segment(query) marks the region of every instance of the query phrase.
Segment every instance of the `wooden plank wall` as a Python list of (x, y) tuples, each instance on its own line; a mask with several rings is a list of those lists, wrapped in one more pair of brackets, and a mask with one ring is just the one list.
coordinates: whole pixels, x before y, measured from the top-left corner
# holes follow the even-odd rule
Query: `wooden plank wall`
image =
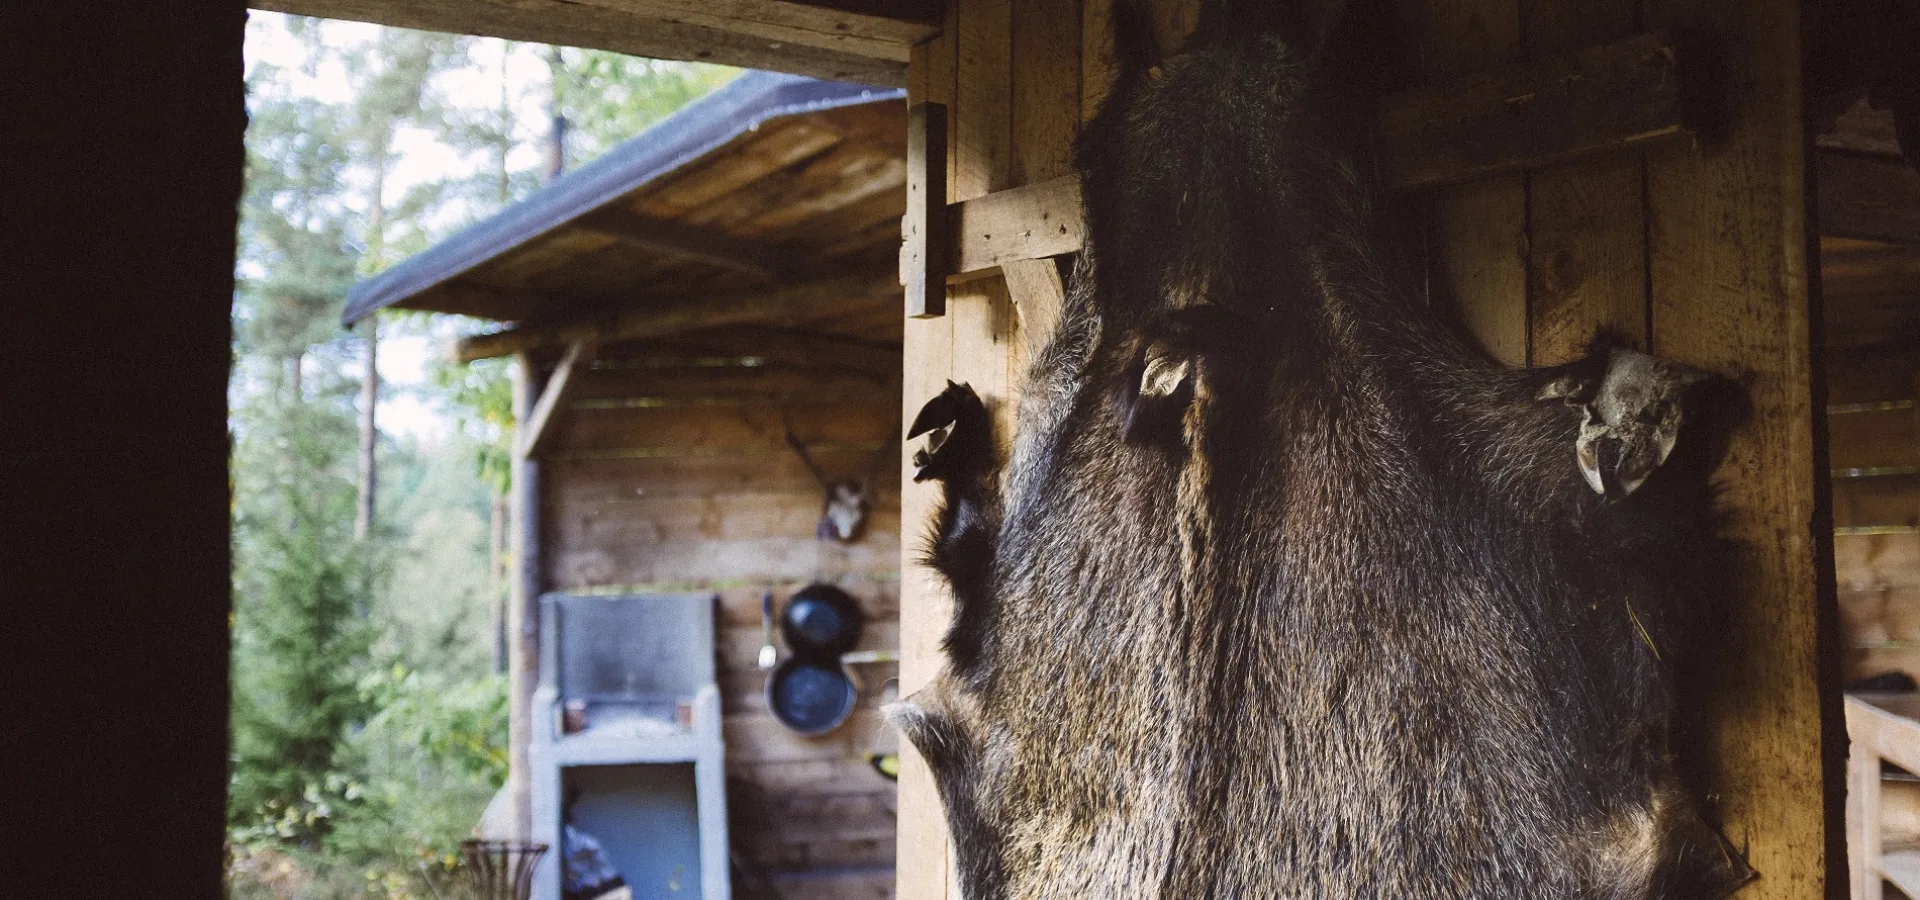
[[(1744, 548), (1722, 646), (1696, 690), (1707, 781), (1727, 830), (1764, 875), (1742, 897), (1809, 898), (1846, 890), (1842, 877), (1828, 883), (1825, 857), (1840, 846), (1839, 805), (1825, 796), (1824, 784), (1841, 785), (1838, 696), (1822, 696), (1821, 677), (1836, 675), (1824, 474), (1817, 449), (1799, 100), (1798, 3), (1788, 0), (1397, 0), (1397, 58), (1409, 59), (1413, 82), (1459, 75), (1532, 54), (1598, 43), (1655, 28), (1690, 29), (1712, 36), (1729, 74), (1728, 134), (1711, 144), (1625, 154), (1462, 185), (1413, 201), (1426, 219), (1425, 247), (1435, 291), (1455, 301), (1490, 353), (1513, 363), (1551, 364), (1576, 356), (1597, 327), (1608, 326), (1649, 351), (1749, 378), (1755, 413), (1722, 470), (1732, 534)], [(944, 32), (914, 52), (909, 71), (910, 99), (949, 106), (950, 203), (1066, 172), (1074, 125), (1093, 112), (1112, 77), (1108, 0), (950, 0)], [(906, 321), (903, 408), (909, 415), (949, 379), (970, 382), (1009, 423), (1028, 337), (999, 277), (953, 286), (947, 317)], [(900, 789), (900, 896), (905, 900), (953, 898), (948, 847), (931, 778), (908, 751)], [(902, 555), (902, 694), (917, 690), (938, 670), (938, 639), (950, 616), (950, 601), (908, 544)], [(932, 488), (908, 484), (902, 497), (903, 527), (916, 539), (932, 510)], [(1169, 44), (1193, 24), (1197, 0), (1160, 0), (1159, 24)]]
[(1909, 349), (1838, 353), (1830, 357), (1829, 412), (1834, 503), (1836, 579), (1846, 657), (1847, 681), (1898, 670), (1920, 679), (1920, 473), (1920, 350)]
[[(863, 754), (893, 751), (897, 739), (876, 714), (886, 681), (897, 675), (894, 664), (859, 665), (864, 690), (848, 724), (821, 739), (804, 739), (783, 728), (767, 710), (756, 658), (762, 639), (759, 598), (770, 588), (778, 602), (814, 579), (836, 583), (860, 600), (869, 618), (861, 649), (894, 650), (898, 645), (899, 488), (895, 479), (897, 384), (777, 366), (718, 366), (711, 356), (680, 366), (603, 354), (582, 380), (541, 467), (543, 570), (547, 589), (577, 592), (710, 589), (722, 597), (716, 642), (724, 715), (731, 838), (746, 863), (766, 876), (781, 898), (888, 898), (894, 893), (895, 787), (873, 771)], [(814, 539), (822, 492), (784, 439), (782, 410), (821, 468), (833, 478), (878, 474), (866, 537), (846, 545)], [(735, 896), (748, 900), (770, 895), (758, 877), (735, 878)]]

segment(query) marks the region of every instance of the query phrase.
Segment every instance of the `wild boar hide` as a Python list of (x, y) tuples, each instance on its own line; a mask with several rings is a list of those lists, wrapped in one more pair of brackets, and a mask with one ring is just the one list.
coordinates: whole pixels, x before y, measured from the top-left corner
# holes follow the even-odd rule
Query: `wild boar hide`
[(909, 431), (930, 436), (917, 476), (944, 486), (927, 553), (956, 598), (942, 675), (889, 712), (935, 773), (968, 898), (1294, 898), (1298, 899), (1723, 898), (1752, 873), (1705, 821), (1674, 760), (1674, 672), (1717, 552), (1708, 479), (1719, 452), (1703, 423), (1727, 382), (1599, 339), (1586, 359), (1556, 369), (1512, 369), (1489, 360), (1403, 263), (1367, 175), (1365, 74), (1331, 8), (1218, 0), (1180, 54), (1158, 60), (1139, 10), (1117, 9), (1122, 73), (1078, 147), (1088, 234), (1058, 331), (1032, 367), (1005, 458), (979, 398), (959, 384), (930, 401)]

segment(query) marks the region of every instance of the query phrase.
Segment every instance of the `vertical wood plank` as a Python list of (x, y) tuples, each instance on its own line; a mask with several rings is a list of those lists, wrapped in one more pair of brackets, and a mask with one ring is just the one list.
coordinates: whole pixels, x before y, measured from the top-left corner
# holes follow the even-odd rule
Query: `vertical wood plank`
[(957, 131), (954, 118), (958, 101), (956, 86), (958, 59), (959, 5), (962, 0), (948, 0), (943, 21), (943, 29), (940, 35), (915, 49), (912, 57), (925, 59), (927, 90), (925, 98), (909, 98), (911, 103), (921, 101), (942, 103), (948, 107), (947, 188), (947, 203), (955, 202), (957, 167)]
[(996, 276), (969, 281), (966, 292), (956, 290), (951, 307), (954, 326), (952, 371), (954, 380), (970, 384), (992, 413), (998, 441), (1002, 449), (1006, 448), (1013, 426), (1014, 400), (1008, 376), (1009, 356), (1020, 342), (1017, 319), (1004, 280)]
[(951, 270), (946, 177), (947, 173), (948, 121), (947, 106), (935, 102), (913, 103), (909, 111), (907, 151), (907, 202), (903, 227), (902, 272), (905, 300), (905, 314), (910, 318), (930, 318), (946, 314), (946, 276)]
[(1081, 65), (1081, 86), (1080, 113), (1082, 121), (1089, 119), (1097, 112), (1110, 90), (1116, 74), (1117, 62), (1112, 25), (1112, 10), (1115, 0), (1082, 0)]
[(1458, 307), (1465, 325), (1492, 357), (1514, 366), (1526, 363), (1529, 338), (1526, 302), (1528, 240), (1525, 232), (1526, 196), (1524, 176), (1509, 176), (1475, 182), (1446, 189), (1432, 199), (1428, 240), (1429, 276)]
[[(1604, 328), (1644, 349), (1646, 337), (1645, 227), (1642, 154), (1629, 153), (1552, 167), (1531, 173), (1528, 180), (1528, 298), (1531, 336), (1530, 363), (1553, 366), (1581, 356), (1596, 331)], [(1638, 30), (1639, 0), (1523, 0), (1524, 45), (1532, 55), (1566, 51), (1631, 36)]]
[(1017, 390), (1024, 379), (1026, 363), (1043, 350), (1056, 328), (1065, 303), (1065, 287), (1056, 260), (1046, 259), (1013, 261), (1003, 265), (1002, 270), (1017, 320), (1020, 340), (1011, 347), (1009, 371), (1010, 382)]
[[(1431, 267), (1429, 277), (1458, 307), (1468, 327), (1492, 356), (1519, 365), (1527, 360), (1526, 258), (1526, 176), (1517, 175), (1488, 179), (1443, 190), (1431, 198), (1427, 254)], [(1513, 55), (1520, 42), (1520, 12), (1517, 0), (1413, 0), (1405, 8), (1410, 41), (1420, 78), (1431, 80), (1487, 69)]]
[(1807, 282), (1806, 172), (1800, 114), (1799, 3), (1794, 0), (1655, 0), (1649, 27), (1669, 27), (1711, 37), (1726, 64), (1727, 137), (1709, 147), (1656, 150), (1648, 155), (1653, 352), (1691, 364), (1746, 375), (1752, 420), (1736, 433), (1719, 477), (1728, 528), (1742, 555), (1729, 570), (1729, 604), (1698, 682), (1687, 685), (1702, 709), (1697, 719), (1706, 780), (1729, 839), (1744, 849), (1761, 878), (1741, 892), (1749, 900), (1800, 900), (1844, 896), (1847, 886), (1827, 868), (1844, 860), (1839, 793), (1845, 738), (1839, 709), (1837, 633), (1825, 464), (1815, 436), (1823, 411), (1814, 406), (1814, 326)]
[[(900, 654), (899, 690), (904, 697), (926, 686), (941, 666), (940, 641), (952, 613), (951, 600), (940, 581), (920, 563), (924, 532), (937, 498), (933, 485), (912, 482), (911, 446), (901, 454)], [(948, 900), (950, 851), (944, 815), (930, 770), (909, 743), (901, 741), (896, 828), (896, 897), (900, 900)], [(948, 0), (942, 34), (913, 50), (909, 67), (909, 103), (938, 102), (949, 108), (944, 202), (954, 201), (956, 141), (952, 118), (956, 101), (958, 0)], [(921, 405), (940, 390), (951, 373), (952, 316), (929, 319), (908, 319), (903, 328), (902, 423), (910, 423)], [(925, 87), (920, 95), (912, 93), (917, 83)], [(924, 71), (924, 80), (915, 80), (915, 71)]]
[(1884, 893), (1883, 882), (1873, 867), (1881, 853), (1881, 760), (1872, 748), (1862, 741), (1851, 744), (1848, 767), (1847, 830), (1852, 900), (1882, 900)]
[(1013, 49), (1010, 186), (1019, 186), (1070, 173), (1072, 169), (1072, 150), (1080, 119), (1082, 7), (1080, 0), (1030, 0), (1015, 6), (1013, 22)]
[[(513, 636), (509, 643), (510, 708), (509, 713), (510, 748), (508, 793), (516, 835), (530, 835), (532, 824), (532, 776), (528, 754), (533, 730), (533, 694), (537, 686), (539, 666), (539, 599), (544, 586), (540, 548), (540, 517), (544, 507), (540, 481), (540, 464), (537, 459), (519, 458), (512, 465), (509, 505), (511, 569), (509, 627)], [(541, 388), (536, 364), (526, 353), (516, 354), (512, 383), (515, 418), (515, 445), (521, 443), (521, 433), (530, 418)]]
[(1012, 0), (958, 0), (958, 57), (954, 111), (955, 149), (955, 200), (964, 201), (1009, 187), (1011, 154)]
[[(901, 457), (901, 602), (899, 691), (904, 698), (929, 684), (942, 665), (940, 643), (952, 615), (952, 600), (943, 582), (921, 562), (925, 533), (938, 497), (936, 485), (912, 481), (911, 445)], [(949, 843), (943, 812), (931, 773), (910, 743), (901, 740), (897, 829), (897, 897), (901, 900), (946, 900), (948, 883)], [(954, 315), (933, 319), (910, 319), (905, 323), (902, 423), (910, 423), (921, 405), (942, 390), (951, 371)]]
[(1531, 323), (1531, 362), (1535, 365), (1556, 365), (1580, 357), (1597, 330), (1604, 328), (1642, 349), (1646, 346), (1647, 300), (1642, 164), (1639, 154), (1624, 154), (1592, 161), (1552, 167), (1531, 174), (1529, 202), (1528, 298)]

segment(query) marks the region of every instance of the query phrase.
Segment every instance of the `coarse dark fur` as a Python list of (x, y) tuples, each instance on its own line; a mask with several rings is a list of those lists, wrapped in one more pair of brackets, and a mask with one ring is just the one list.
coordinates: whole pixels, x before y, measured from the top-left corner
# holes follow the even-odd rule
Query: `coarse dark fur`
[(1180, 55), (1157, 61), (1138, 13), (1119, 12), (1124, 73), (1078, 148), (1089, 233), (1058, 333), (1030, 371), (1009, 459), (998, 459), (988, 413), (965, 385), (934, 398), (910, 430), (936, 433), (919, 475), (945, 486), (928, 553), (957, 601), (942, 675), (889, 712), (936, 774), (967, 898), (1392, 898), (1721, 898), (1752, 874), (1703, 818), (1674, 761), (1674, 666), (1717, 557), (1709, 477), (1721, 449), (1701, 405), (1725, 382), (1597, 342), (1590, 357), (1561, 369), (1521, 370), (1498, 365), (1463, 337), (1448, 306), (1432, 303), (1394, 254), (1362, 168), (1366, 103), (1340, 69), (1327, 9), (1220, 0)]

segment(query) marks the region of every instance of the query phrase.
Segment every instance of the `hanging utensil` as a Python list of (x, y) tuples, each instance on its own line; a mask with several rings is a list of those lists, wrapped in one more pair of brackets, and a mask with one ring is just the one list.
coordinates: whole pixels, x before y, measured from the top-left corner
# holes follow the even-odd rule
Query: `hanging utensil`
[(763, 643), (758, 656), (758, 667), (763, 670), (771, 669), (777, 664), (778, 652), (774, 644), (773, 601), (771, 590), (763, 593), (762, 604)]

